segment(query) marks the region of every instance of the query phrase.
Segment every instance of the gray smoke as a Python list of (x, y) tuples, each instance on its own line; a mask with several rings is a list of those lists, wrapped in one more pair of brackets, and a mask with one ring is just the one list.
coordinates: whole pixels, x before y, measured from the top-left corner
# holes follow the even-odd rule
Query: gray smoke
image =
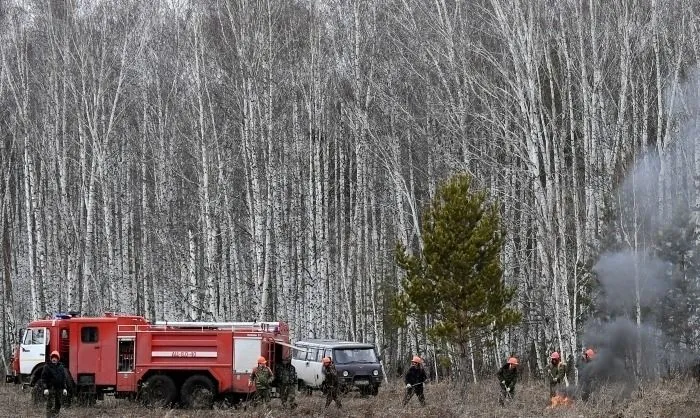
[(606, 322), (590, 323), (585, 333), (585, 339), (589, 347), (594, 347), (596, 354), (594, 360), (580, 370), (580, 376), (582, 380), (592, 377), (605, 381), (616, 381), (633, 382), (643, 377), (651, 377), (655, 375), (658, 369), (658, 361), (662, 354), (662, 337), (658, 329), (644, 324), (639, 325), (628, 318), (620, 317)]
[[(692, 188), (695, 174), (693, 164), (674, 164), (687, 158), (699, 144), (696, 119), (700, 116), (700, 70), (690, 71), (686, 81), (679, 86), (673, 101), (666, 91), (666, 102), (675, 104), (668, 117), (676, 119), (678, 129), (670, 133), (664, 158), (666, 170), (665, 182), (661, 182), (659, 176), (661, 161), (653, 146), (635, 157), (633, 167), (613, 194), (615, 218), (610, 241), (612, 250), (602, 254), (592, 269), (601, 288), (593, 295), (596, 314), (584, 325), (583, 349), (593, 348), (596, 353), (594, 360), (588, 363), (579, 362), (579, 385), (595, 382), (594, 387), (606, 383), (618, 383), (625, 389), (621, 395), (627, 397), (641, 380), (658, 378), (690, 371), (693, 365), (700, 376), (700, 358), (687, 347), (694, 347), (698, 334), (679, 336), (679, 329), (673, 330), (659, 324), (679, 324), (681, 332), (699, 321), (697, 308), (691, 306), (700, 302), (672, 282), (673, 278), (684, 277), (688, 284), (698, 280), (683, 269), (696, 262), (687, 258), (676, 265), (654, 256), (654, 251), (681, 247), (693, 248), (695, 239), (681, 234), (675, 235), (671, 244), (666, 243), (664, 248), (653, 248), (659, 232), (685, 218), (673, 218), (679, 213), (694, 205), (699, 191)], [(694, 309), (696, 313), (689, 317), (683, 316)]]
[(598, 302), (598, 310), (608, 317), (613, 317), (624, 315), (635, 318), (635, 312), (638, 302), (642, 311), (652, 311), (670, 287), (665, 277), (666, 273), (672, 265), (648, 254), (629, 251), (603, 254), (593, 269), (602, 287), (600, 298)]

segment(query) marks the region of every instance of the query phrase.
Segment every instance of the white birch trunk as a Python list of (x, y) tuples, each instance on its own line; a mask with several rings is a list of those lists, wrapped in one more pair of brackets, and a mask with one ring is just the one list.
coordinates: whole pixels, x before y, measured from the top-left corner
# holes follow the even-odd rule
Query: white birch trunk
[(34, 224), (34, 211), (32, 205), (31, 183), (33, 182), (33, 172), (34, 172), (32, 159), (29, 150), (30, 146), (28, 138), (25, 135), (24, 142), (24, 159), (23, 166), (24, 188), (25, 194), (24, 198), (25, 202), (25, 218), (27, 238), (27, 254), (30, 278), (31, 310), (33, 320), (39, 318), (44, 314), (40, 311), (39, 302), (39, 284), (37, 280), (36, 270), (35, 255)]
[(216, 233), (214, 229), (210, 195), (209, 152), (205, 122), (205, 115), (204, 98), (206, 86), (205, 75), (203, 59), (203, 47), (200, 40), (199, 27), (195, 27), (194, 32), (194, 40), (195, 44), (194, 57), (197, 106), (197, 112), (201, 165), (201, 176), (199, 188), (200, 203), (202, 214), (203, 222), (204, 252), (204, 302), (202, 308), (207, 310), (203, 313), (205, 318), (215, 320), (218, 315), (216, 303), (217, 297), (216, 292), (214, 256), (215, 248), (215, 237)]
[(200, 314), (199, 288), (198, 284), (196, 266), (196, 250), (197, 250), (194, 232), (192, 228), (188, 228), (188, 261), (186, 270), (187, 272), (188, 294), (189, 312), (188, 312), (190, 320), (197, 320), (201, 319)]
[(98, 169), (100, 180), (102, 187), (102, 203), (104, 230), (105, 235), (104, 240), (107, 246), (107, 275), (106, 279), (109, 293), (106, 306), (108, 310), (119, 311), (117, 284), (117, 276), (115, 273), (115, 263), (112, 227), (112, 204), (111, 202), (112, 192), (109, 179), (105, 176), (104, 169), (101, 165)]

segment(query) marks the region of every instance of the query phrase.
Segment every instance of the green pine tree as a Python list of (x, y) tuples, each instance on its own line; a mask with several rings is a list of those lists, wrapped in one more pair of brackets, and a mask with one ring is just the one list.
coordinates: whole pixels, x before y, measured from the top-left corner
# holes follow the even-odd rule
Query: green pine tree
[[(462, 359), (467, 357), (469, 340), (491, 335), (519, 322), (521, 314), (508, 307), (514, 296), (514, 289), (507, 287), (503, 281), (500, 255), (503, 244), (503, 233), (497, 204), (487, 202), (487, 194), (483, 191), (472, 190), (472, 179), (466, 174), (458, 174), (440, 187), (423, 217), (423, 254), (411, 255), (399, 244), (396, 254), (397, 265), (407, 273), (403, 283), (403, 292), (396, 297), (394, 307), (394, 318), (404, 326), (410, 315), (429, 315), (431, 327), (427, 330), (430, 336), (456, 346)], [(462, 364), (459, 371), (465, 373)]]

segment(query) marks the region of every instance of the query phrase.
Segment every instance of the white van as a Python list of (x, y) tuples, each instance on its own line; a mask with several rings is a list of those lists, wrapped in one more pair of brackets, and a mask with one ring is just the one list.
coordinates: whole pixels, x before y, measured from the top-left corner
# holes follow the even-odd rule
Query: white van
[(294, 350), (292, 361), (297, 373), (299, 390), (309, 392), (314, 389), (324, 390), (322, 383), (324, 379), (322, 372), (322, 359), (329, 356), (334, 362), (337, 370), (342, 392), (346, 392), (357, 388), (362, 395), (377, 395), (383, 379), (382, 366), (374, 344), (325, 339), (312, 339), (310, 340), (300, 341), (294, 344), (298, 350)]

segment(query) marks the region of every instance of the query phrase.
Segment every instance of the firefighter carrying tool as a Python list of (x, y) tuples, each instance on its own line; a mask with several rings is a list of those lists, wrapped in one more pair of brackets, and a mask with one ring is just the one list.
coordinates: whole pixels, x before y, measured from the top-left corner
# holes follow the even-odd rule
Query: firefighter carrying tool
[(288, 326), (282, 322), (162, 322), (150, 323), (141, 316), (107, 314), (100, 317), (83, 317), (72, 315), (63, 315), (31, 322), (23, 332), (20, 344), (15, 350), (12, 360), (12, 373), (6, 377), (6, 381), (36, 385), (48, 360), (48, 352), (58, 351), (78, 400), (90, 404), (110, 393), (119, 398), (140, 399), (145, 405), (156, 407), (174, 404), (192, 408), (210, 408), (216, 399), (226, 400), (235, 404), (245, 399), (247, 394), (256, 389), (248, 387), (249, 378), (256, 366), (258, 357), (265, 356), (271, 366), (290, 354)]

